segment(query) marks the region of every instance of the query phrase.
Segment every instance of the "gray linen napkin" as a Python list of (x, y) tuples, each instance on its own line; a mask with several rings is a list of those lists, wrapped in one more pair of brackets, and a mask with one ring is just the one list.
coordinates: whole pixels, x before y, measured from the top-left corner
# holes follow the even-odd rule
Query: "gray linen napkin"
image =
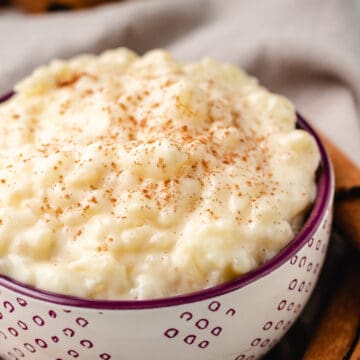
[[(35, 67), (55, 57), (66, 58), (82, 52), (99, 52), (108, 48), (127, 46), (141, 53), (156, 47), (169, 48), (179, 60), (196, 60), (204, 56), (211, 56), (221, 60), (238, 64), (260, 79), (264, 85), (291, 98), (301, 113), (319, 128), (356, 162), (360, 163), (360, 0), (254, 0), (250, 1), (232, 0), (151, 0), (137, 1), (133, 0), (100, 6), (89, 10), (69, 13), (63, 12), (44, 15), (26, 15), (10, 9), (0, 10), (0, 94), (12, 89), (13, 85)], [(340, 237), (334, 235), (330, 247), (330, 253), (319, 284), (309, 304), (297, 323), (280, 344), (268, 355), (266, 359), (300, 359), (313, 328), (319, 316), (336, 270), (341, 266), (348, 251), (347, 246)]]
[(155, 47), (167, 47), (181, 60), (196, 60), (209, 55), (221, 60), (238, 64), (259, 78), (262, 83), (271, 89), (289, 96), (301, 111), (360, 165), (360, 127), (359, 123), (360, 99), (360, 0), (255, 0), (249, 1), (229, 0), (145, 0), (114, 3), (84, 11), (68, 13), (64, 12), (45, 15), (24, 15), (11, 10), (0, 10), (0, 93), (7, 91), (20, 79), (36, 66), (56, 57), (69, 57), (80, 52), (98, 52), (107, 48), (127, 46), (141, 53)]

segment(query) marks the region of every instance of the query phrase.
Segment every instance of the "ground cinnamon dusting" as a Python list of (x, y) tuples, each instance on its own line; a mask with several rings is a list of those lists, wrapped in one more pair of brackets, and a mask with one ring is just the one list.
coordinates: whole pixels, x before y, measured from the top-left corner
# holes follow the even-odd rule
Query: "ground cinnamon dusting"
[[(316, 146), (308, 134), (294, 129), (295, 111), (289, 101), (260, 87), (254, 79), (235, 67), (207, 59), (197, 64), (179, 64), (165, 51), (154, 51), (141, 58), (123, 49), (101, 55), (56, 62), (37, 71), (17, 87), (15, 97), (0, 112), (1, 117), (13, 119), (0, 128), (1, 169), (0, 186), (2, 206), (12, 216), (2, 216), (3, 228), (11, 222), (23, 224), (19, 232), (19, 243), (29, 236), (35, 239), (31, 246), (47, 241), (51, 244), (33, 252), (43, 251), (43, 266), (48, 266), (50, 273), (55, 257), (58, 271), (67, 276), (68, 285), (59, 283), (58, 292), (75, 290), (91, 297), (113, 296), (139, 299), (171, 295), (218, 284), (229, 276), (239, 275), (252, 269), (286, 245), (293, 238), (292, 219), (309, 206), (314, 198), (314, 175), (319, 159)], [(29, 268), (19, 274), (25, 274), (38, 266), (36, 259), (28, 257)], [(294, 180), (291, 173), (301, 168)], [(234, 262), (236, 255), (244, 262)], [(159, 279), (156, 274), (167, 274)]]

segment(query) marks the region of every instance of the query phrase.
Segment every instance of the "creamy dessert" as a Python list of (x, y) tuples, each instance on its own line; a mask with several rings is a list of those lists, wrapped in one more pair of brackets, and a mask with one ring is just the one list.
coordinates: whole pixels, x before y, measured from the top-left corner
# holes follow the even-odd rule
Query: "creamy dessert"
[(66, 61), (56, 60), (48, 66), (41, 67), (16, 86), (16, 94), (0, 107), (0, 273), (30, 285), (53, 292), (94, 299), (144, 299), (166, 297), (211, 287), (235, 278), (257, 267), (285, 247), (297, 232), (316, 194), (315, 173), (319, 163), (319, 153), (314, 139), (304, 131), (295, 129), (296, 116), (293, 105), (286, 98), (271, 93), (237, 67), (208, 59), (192, 64), (179, 64), (166, 51), (154, 50), (141, 57), (122, 47), (97, 56), (85, 55)]

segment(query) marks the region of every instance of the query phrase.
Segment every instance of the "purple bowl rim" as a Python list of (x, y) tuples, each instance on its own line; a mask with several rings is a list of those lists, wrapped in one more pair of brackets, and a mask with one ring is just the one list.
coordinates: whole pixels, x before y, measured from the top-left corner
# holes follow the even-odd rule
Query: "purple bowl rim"
[[(176, 296), (157, 299), (143, 300), (99, 300), (87, 299), (45, 291), (22, 283), (12, 279), (6, 276), (0, 275), (0, 287), (4, 287), (20, 295), (27, 296), (34, 299), (64, 306), (85, 308), (89, 309), (110, 310), (152, 309), (187, 304), (210, 299), (232, 292), (258, 280), (277, 269), (288, 260), (306, 244), (308, 240), (312, 237), (326, 213), (328, 206), (332, 199), (334, 181), (333, 172), (330, 160), (324, 146), (316, 133), (303, 117), (297, 111), (297, 125), (312, 135), (316, 141), (321, 157), (321, 171), (318, 179), (316, 200), (312, 209), (305, 223), (300, 231), (292, 241), (274, 257), (260, 266), (250, 272), (243, 275), (237, 279), (231, 281), (217, 286), (191, 293)], [(0, 103), (6, 101), (14, 95), (14, 91), (0, 97)]]

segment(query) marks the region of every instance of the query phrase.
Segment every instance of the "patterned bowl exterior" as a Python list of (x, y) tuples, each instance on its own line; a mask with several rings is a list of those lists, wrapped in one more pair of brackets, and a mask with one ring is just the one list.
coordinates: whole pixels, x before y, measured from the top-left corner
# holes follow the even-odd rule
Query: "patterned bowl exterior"
[(77, 358), (92, 360), (98, 359), (109, 360), (138, 360), (150, 357), (157, 359), (218, 360), (255, 360), (269, 350), (285, 333), (296, 319), (307, 301), (315, 284), (324, 259), (329, 237), (331, 212), (328, 210), (320, 226), (315, 233), (300, 250), (281, 266), (267, 275), (241, 288), (222, 295), (200, 301), (150, 309), (105, 310), (66, 306), (38, 300), (5, 288), (1, 288), (0, 299), (0, 348), (0, 354), (6, 359), (56, 360)]
[(325, 257), (331, 226), (333, 190), (333, 176), (328, 157), (317, 137), (302, 118), (298, 115), (298, 125), (315, 135), (322, 155), (322, 167), (319, 177), (317, 198), (312, 211), (298, 236), (283, 250), (272, 259), (257, 269), (232, 282), (192, 294), (165, 299), (144, 301), (105, 301), (87, 300), (53, 294), (32, 288), (0, 275), (0, 354), (4, 359), (55, 360), (75, 359), (102, 360), (143, 360), (151, 357), (155, 359), (214, 360), (253, 360), (259, 358), (277, 343), (297, 318), (305, 305), (315, 285)]

